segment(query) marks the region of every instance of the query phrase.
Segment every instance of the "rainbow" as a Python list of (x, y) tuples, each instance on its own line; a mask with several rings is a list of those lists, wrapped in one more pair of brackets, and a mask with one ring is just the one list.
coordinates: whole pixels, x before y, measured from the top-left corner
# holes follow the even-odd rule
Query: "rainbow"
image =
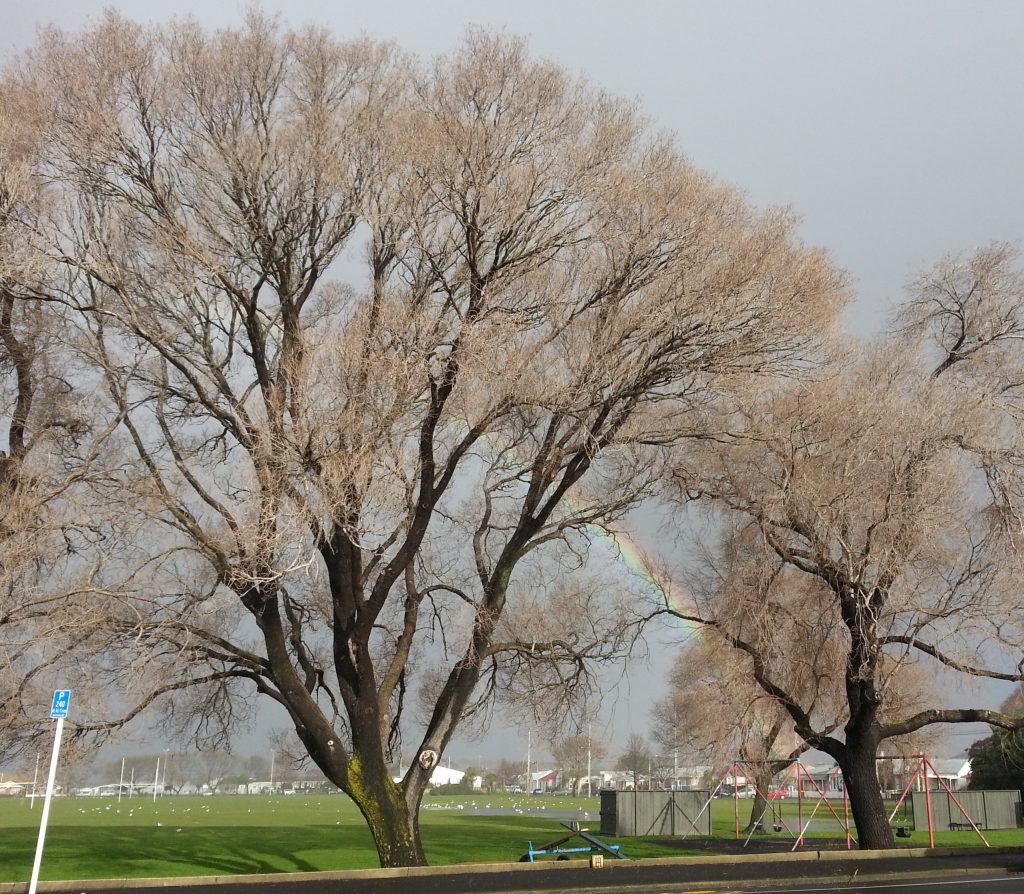
[[(603, 544), (612, 559), (622, 566), (631, 575), (641, 580), (656, 598), (665, 600), (669, 606), (683, 613), (695, 613), (695, 607), (692, 599), (687, 598), (667, 576), (660, 575), (655, 571), (656, 565), (636, 539), (623, 531), (612, 531), (600, 525), (587, 525), (597, 541)], [(494, 452), (515, 458), (517, 451), (502, 448), (492, 435), (484, 435), (482, 439)], [(679, 618), (679, 624), (690, 636), (701, 633), (701, 625)], [(572, 498), (571, 492), (565, 496), (567, 507), (571, 512), (582, 511), (582, 507)], [(517, 459), (520, 468), (525, 470), (529, 463)]]
[[(659, 574), (654, 570), (656, 566), (636, 539), (622, 531), (612, 532), (605, 528), (591, 525), (590, 529), (604, 545), (614, 559), (633, 576), (639, 578), (655, 596), (666, 601), (671, 607), (683, 612), (694, 613), (693, 600), (687, 597), (667, 576)], [(680, 625), (693, 636), (701, 632), (701, 625), (685, 620), (679, 619)]]

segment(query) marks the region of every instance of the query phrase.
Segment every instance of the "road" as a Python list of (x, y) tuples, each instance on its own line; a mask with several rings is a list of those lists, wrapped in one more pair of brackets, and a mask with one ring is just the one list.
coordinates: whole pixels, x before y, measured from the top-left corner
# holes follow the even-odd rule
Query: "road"
[[(584, 861), (491, 867), (451, 867), (391, 873), (361, 872), (282, 877), (269, 876), (173, 882), (175, 894), (394, 894), (508, 894), (512, 892), (539, 892), (585, 894), (695, 894), (700, 891), (767, 894), (774, 892), (892, 892), (896, 894), (923, 894), (932, 890), (941, 894), (1024, 894), (1024, 853), (982, 854), (968, 856), (886, 857), (868, 860), (845, 857), (816, 860), (718, 860), (697, 862), (608, 862), (603, 869), (590, 869)], [(153, 894), (154, 882), (136, 884), (120, 882), (116, 889), (123, 894)], [(112, 894), (113, 888), (85, 881), (72, 889), (83, 894)]]
[[(1009, 875), (1005, 873), (998, 875), (983, 875), (954, 879), (946, 877), (933, 877), (902, 880), (898, 877), (886, 880), (868, 881), (858, 884), (833, 883), (825, 884), (803, 882), (781, 886), (716, 889), (714, 894), (745, 894), (750, 891), (759, 894), (795, 894), (800, 891), (806, 894), (819, 894), (823, 892), (845, 892), (849, 894), (881, 894), (886, 891), (895, 894), (926, 894), (931, 891), (940, 894), (1021, 894), (1024, 890), (1024, 874)], [(679, 888), (679, 892), (694, 894), (694, 888)], [(664, 894), (676, 894), (667, 888)]]

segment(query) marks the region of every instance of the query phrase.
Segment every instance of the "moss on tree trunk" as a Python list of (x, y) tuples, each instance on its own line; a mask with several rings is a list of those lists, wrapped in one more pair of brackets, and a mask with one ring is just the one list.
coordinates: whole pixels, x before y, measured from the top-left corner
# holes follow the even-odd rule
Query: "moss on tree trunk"
[(377, 850), (381, 866), (389, 868), (427, 865), (418, 822), (418, 798), (410, 807), (403, 788), (393, 781), (387, 773), (368, 773), (362, 769), (358, 759), (353, 759), (350, 764), (348, 783), (346, 790), (366, 820)]

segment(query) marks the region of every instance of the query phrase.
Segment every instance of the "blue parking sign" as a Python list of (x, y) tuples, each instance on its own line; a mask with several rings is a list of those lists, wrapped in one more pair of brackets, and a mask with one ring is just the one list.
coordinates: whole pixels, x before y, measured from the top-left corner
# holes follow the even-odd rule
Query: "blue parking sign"
[(71, 690), (58, 690), (54, 691), (50, 714), (50, 718), (66, 718), (68, 715), (68, 710), (70, 699)]

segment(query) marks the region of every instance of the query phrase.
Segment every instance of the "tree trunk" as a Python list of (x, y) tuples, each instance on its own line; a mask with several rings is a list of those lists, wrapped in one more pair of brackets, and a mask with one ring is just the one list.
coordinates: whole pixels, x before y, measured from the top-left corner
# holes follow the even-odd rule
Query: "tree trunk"
[(895, 847), (893, 832), (889, 824), (878, 780), (874, 747), (855, 742), (848, 742), (843, 754), (839, 761), (848, 795), (850, 808), (856, 826), (860, 849), (890, 849)]
[(418, 817), (418, 800), (411, 808), (407, 803), (403, 789), (386, 774), (382, 776), (358, 773), (357, 767), (350, 770), (348, 792), (366, 820), (377, 850), (381, 866), (387, 868), (427, 865), (421, 839)]
[(744, 834), (750, 835), (758, 822), (764, 822), (769, 806), (766, 796), (775, 774), (768, 770), (760, 770), (755, 773), (754, 778), (755, 791), (749, 820), (746, 827), (742, 830)]
[(758, 823), (763, 823), (768, 807), (768, 802), (760, 790), (757, 790), (754, 795), (750, 816), (747, 825), (741, 832), (748, 835), (752, 833)]

